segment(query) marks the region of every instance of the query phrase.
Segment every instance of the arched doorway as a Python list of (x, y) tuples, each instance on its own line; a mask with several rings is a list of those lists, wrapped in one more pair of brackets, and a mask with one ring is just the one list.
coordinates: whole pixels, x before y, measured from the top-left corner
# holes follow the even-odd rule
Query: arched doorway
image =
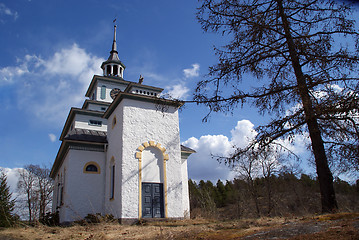
[(136, 153), (136, 157), (139, 161), (139, 218), (162, 218), (167, 217), (167, 200), (166, 177), (166, 160), (168, 160), (168, 154), (165, 154), (166, 149), (162, 147), (159, 143), (156, 144), (152, 141), (143, 143), (138, 149), (140, 151)]

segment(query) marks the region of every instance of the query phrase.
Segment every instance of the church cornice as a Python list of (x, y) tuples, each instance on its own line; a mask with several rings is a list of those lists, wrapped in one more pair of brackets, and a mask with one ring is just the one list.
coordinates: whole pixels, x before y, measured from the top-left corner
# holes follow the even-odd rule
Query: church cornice
[(127, 85), (131, 83), (130, 81), (127, 81), (120, 77), (112, 76), (104, 76), (94, 75), (87, 91), (85, 95), (86, 97), (90, 97), (91, 94), (96, 85), (97, 81), (99, 81), (99, 80), (111, 83), (117, 84), (121, 83), (125, 85)]
[(111, 103), (107, 102), (92, 100), (86, 99), (84, 102), (83, 107), (82, 105), (82, 109), (88, 109), (86, 108), (90, 105), (88, 104), (93, 104), (97, 105), (104, 106), (108, 107)]
[(131, 99), (139, 101), (147, 102), (151, 102), (159, 105), (164, 105), (171, 106), (179, 108), (179, 107), (183, 106), (184, 102), (182, 101), (176, 100), (172, 100), (156, 97), (138, 94), (134, 94), (125, 92), (120, 92), (108, 108), (102, 117), (108, 119), (113, 112), (121, 101), (124, 99)]
[(165, 89), (161, 88), (155, 87), (134, 82), (130, 82), (124, 91), (125, 92), (130, 93), (131, 89), (135, 87), (142, 89), (153, 91), (159, 92), (159, 93), (163, 91)]
[(112, 64), (110, 63), (114, 64), (118, 64), (121, 65), (125, 70), (126, 66), (119, 60), (113, 59), (109, 59), (107, 60), (101, 64), (101, 68), (104, 69), (105, 65)]
[(132, 89), (130, 88), (137, 87), (143, 89), (155, 91), (159, 92), (159, 93), (163, 91), (165, 89), (161, 88), (155, 87), (138, 83), (130, 81), (124, 80), (123, 78), (114, 76), (104, 76), (94, 75), (87, 91), (85, 95), (85, 96), (90, 98), (93, 91), (98, 81), (102, 81), (114, 84), (122, 84), (127, 85), (125, 92), (128, 92)]

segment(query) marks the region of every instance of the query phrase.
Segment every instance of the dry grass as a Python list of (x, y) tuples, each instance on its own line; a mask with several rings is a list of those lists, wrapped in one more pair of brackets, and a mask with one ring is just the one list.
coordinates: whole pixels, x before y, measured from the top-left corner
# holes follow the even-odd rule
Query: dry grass
[(65, 239), (104, 239), (108, 240), (113, 239), (222, 239), (241, 239), (246, 236), (246, 239), (266, 239), (275, 238), (300, 240), (305, 239), (359, 239), (359, 213), (341, 213), (328, 215), (312, 216), (300, 219), (294, 218), (270, 218), (250, 219), (223, 221), (203, 219), (199, 219), (176, 221), (146, 222), (141, 225), (121, 225), (117, 223), (111, 223), (89, 224), (84, 226), (76, 225), (69, 227), (49, 227), (42, 225), (31, 227), (26, 226), (0, 230), (0, 240), (7, 239), (52, 239), (56, 240)]

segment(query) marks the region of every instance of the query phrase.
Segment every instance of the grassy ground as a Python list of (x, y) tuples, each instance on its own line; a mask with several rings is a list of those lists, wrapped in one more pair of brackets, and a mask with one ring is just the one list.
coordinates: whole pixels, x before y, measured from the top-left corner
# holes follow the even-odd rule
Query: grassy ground
[(229, 239), (294, 239), (298, 240), (307, 239), (333, 239), (337, 240), (344, 239), (359, 239), (359, 213), (340, 213), (336, 214), (323, 215), (300, 218), (270, 218), (248, 219), (225, 221), (202, 219), (195, 219), (178, 221), (156, 222), (145, 222), (141, 225), (121, 225), (114, 222), (110, 223), (88, 224), (83, 226), (77, 225), (69, 227), (51, 227), (40, 225), (34, 227), (22, 226), (6, 229), (0, 229), (0, 240), (11, 239), (52, 239), (56, 240), (63, 239), (136, 239), (214, 239), (222, 240)]

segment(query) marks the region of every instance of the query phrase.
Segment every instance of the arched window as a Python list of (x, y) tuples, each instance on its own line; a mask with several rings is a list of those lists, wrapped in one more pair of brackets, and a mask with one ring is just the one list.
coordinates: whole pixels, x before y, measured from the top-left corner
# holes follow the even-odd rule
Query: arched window
[(115, 188), (115, 160), (113, 156), (112, 155), (110, 166), (110, 200), (114, 200)]
[(112, 130), (114, 128), (117, 122), (116, 115), (115, 115), (112, 121)]
[(118, 75), (118, 67), (119, 66), (115, 65), (113, 67), (113, 75), (116, 76)]
[(91, 164), (87, 166), (86, 169), (87, 172), (97, 172), (98, 170), (98, 169), (95, 165)]
[(99, 165), (95, 162), (89, 162), (85, 164), (83, 171), (85, 173), (93, 173), (98, 174), (100, 173), (100, 169)]

